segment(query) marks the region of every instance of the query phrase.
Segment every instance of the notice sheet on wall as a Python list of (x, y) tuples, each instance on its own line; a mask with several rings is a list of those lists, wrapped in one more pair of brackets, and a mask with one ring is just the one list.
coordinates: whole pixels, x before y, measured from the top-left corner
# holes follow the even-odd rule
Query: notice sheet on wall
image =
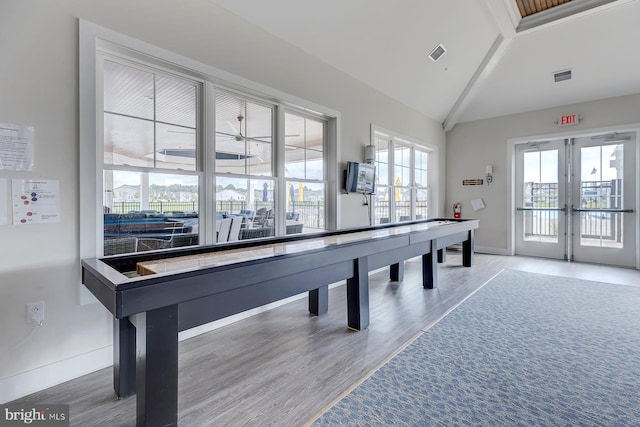
[(13, 224), (21, 224), (52, 223), (60, 221), (60, 198), (59, 181), (55, 180), (42, 180), (12, 179), (12, 186), (13, 214)]
[(0, 123), (0, 170), (27, 171), (32, 171), (34, 160), (34, 127)]
[(6, 225), (8, 220), (7, 216), (8, 208), (8, 204), (7, 200), (8, 194), (7, 186), (8, 182), (6, 178), (0, 178), (0, 225)]

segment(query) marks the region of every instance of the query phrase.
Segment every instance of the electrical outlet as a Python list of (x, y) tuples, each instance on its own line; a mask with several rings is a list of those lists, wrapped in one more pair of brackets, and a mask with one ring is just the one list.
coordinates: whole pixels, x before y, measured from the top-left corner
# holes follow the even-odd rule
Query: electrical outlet
[(27, 304), (27, 322), (35, 324), (41, 326), (44, 322), (44, 302), (39, 302), (31, 303)]

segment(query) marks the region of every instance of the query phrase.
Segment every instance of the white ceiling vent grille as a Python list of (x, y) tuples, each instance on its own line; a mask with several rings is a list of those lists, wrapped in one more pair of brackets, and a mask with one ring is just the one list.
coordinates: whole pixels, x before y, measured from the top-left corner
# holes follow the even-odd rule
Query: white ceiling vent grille
[(429, 55), (430, 59), (435, 62), (442, 57), (446, 51), (446, 48), (441, 44), (440, 44), (433, 49)]
[(568, 80), (572, 80), (572, 71), (570, 68), (569, 70), (565, 70), (559, 71), (553, 73), (554, 81), (555, 83)]

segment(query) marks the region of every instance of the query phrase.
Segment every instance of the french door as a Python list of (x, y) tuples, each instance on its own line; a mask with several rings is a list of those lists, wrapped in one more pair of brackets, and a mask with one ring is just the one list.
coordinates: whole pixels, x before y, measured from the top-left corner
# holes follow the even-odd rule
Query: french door
[(516, 231), (515, 248), (517, 254), (548, 257), (568, 260), (634, 267), (636, 263), (636, 222), (634, 208), (636, 203), (635, 166), (636, 135), (632, 133), (611, 133), (611, 134), (572, 138), (523, 144), (516, 148)]
[(566, 193), (567, 169), (565, 140), (531, 142), (518, 146), (516, 152), (516, 246), (516, 254), (563, 259), (568, 259), (566, 207)]

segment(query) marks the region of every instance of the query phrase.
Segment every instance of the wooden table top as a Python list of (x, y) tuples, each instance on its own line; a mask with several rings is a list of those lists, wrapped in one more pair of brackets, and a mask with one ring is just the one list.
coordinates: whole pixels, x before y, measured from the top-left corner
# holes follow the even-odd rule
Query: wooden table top
[(452, 221), (443, 220), (412, 224), (390, 228), (385, 228), (340, 234), (287, 242), (283, 242), (265, 245), (232, 249), (194, 255), (182, 256), (137, 263), (136, 268), (139, 275), (182, 272), (201, 268), (221, 266), (278, 256), (292, 254), (360, 241), (389, 237), (395, 235), (427, 230), (442, 225), (452, 223)]

